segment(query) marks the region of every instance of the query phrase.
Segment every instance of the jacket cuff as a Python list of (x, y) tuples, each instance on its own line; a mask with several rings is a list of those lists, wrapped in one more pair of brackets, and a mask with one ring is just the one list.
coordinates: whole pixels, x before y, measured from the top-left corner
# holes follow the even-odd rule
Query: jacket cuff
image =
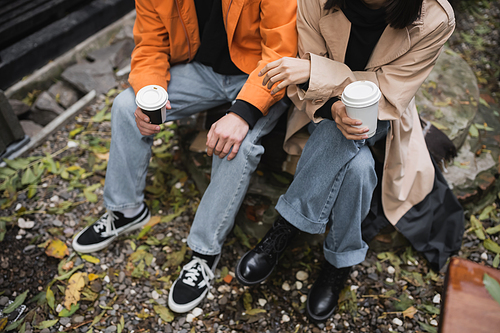
[(256, 123), (263, 115), (261, 111), (256, 107), (249, 103), (243, 100), (236, 100), (236, 102), (231, 106), (227, 112), (232, 112), (236, 114), (245, 120), (248, 124), (250, 129), (252, 129)]
[(315, 115), (314, 113), (315, 118), (322, 118), (332, 120), (334, 120), (332, 115), (331, 108), (334, 103), (340, 100), (340, 99), (336, 97), (332, 97), (322, 106), (317, 110), (316, 109)]

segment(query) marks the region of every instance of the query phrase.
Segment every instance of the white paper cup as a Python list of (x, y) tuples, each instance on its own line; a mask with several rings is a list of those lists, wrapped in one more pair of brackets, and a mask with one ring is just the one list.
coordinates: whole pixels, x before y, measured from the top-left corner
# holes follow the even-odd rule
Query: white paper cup
[(363, 124), (355, 127), (360, 128), (368, 126), (369, 130), (366, 134), (371, 137), (376, 133), (378, 114), (378, 103), (381, 96), (381, 93), (378, 87), (372, 81), (357, 81), (348, 85), (344, 90), (341, 99), (345, 105), (347, 114), (352, 119), (360, 120)]
[(168, 100), (168, 94), (165, 89), (160, 86), (156, 85), (149, 85), (144, 87), (139, 90), (136, 96), (136, 103), (139, 108), (150, 118), (150, 123), (155, 124), (161, 124), (165, 122), (166, 116), (166, 109), (165, 107)]

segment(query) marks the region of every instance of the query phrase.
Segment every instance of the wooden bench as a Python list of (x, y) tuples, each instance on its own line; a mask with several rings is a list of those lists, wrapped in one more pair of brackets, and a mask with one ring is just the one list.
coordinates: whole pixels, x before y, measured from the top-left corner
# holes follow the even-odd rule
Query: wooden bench
[(500, 332), (500, 306), (487, 291), (483, 283), (483, 277), (485, 273), (500, 282), (500, 270), (485, 266), (460, 258), (455, 257), (451, 259), (445, 280), (444, 295), (440, 318), (439, 329), (439, 333), (485, 333)]

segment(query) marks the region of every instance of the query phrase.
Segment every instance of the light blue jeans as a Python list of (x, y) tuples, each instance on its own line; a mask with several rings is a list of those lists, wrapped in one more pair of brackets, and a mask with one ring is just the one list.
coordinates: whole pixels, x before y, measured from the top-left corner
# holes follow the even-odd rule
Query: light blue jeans
[[(316, 234), (324, 233), (328, 225), (330, 229), (324, 240), (324, 254), (327, 261), (338, 268), (353, 266), (361, 262), (365, 259), (368, 246), (362, 239), (361, 232), (361, 222), (367, 215), (369, 211), (372, 195), (377, 183), (374, 160), (367, 144), (368, 140), (372, 139), (355, 141), (346, 139), (337, 127), (335, 122), (330, 120), (322, 120), (314, 129), (301, 155), (293, 181), (284, 195), (280, 197), (275, 209), (288, 221), (297, 228), (307, 233)], [(387, 133), (388, 122), (379, 122), (376, 134), (373, 139), (383, 136)]]
[[(188, 239), (188, 244), (193, 250), (203, 254), (214, 255), (220, 253), (223, 242), (233, 226), (235, 217), (247, 191), (251, 175), (255, 170), (264, 151), (260, 142), (262, 137), (272, 131), (280, 116), (288, 109), (288, 104), (282, 100), (271, 107), (267, 116), (260, 118), (245, 138), (236, 157), (231, 161), (214, 156), (212, 166), (211, 181), (201, 201), (195, 216)], [(151, 155), (152, 136), (142, 136), (135, 123), (134, 112), (136, 108), (134, 91), (130, 88), (118, 95), (113, 104), (111, 122), (112, 137), (104, 190), (104, 204), (108, 210), (120, 210), (128, 208), (137, 208), (143, 203), (147, 169)], [(221, 75), (213, 72), (212, 68), (193, 61), (193, 63), (172, 66), (168, 93), (172, 109), (167, 111), (166, 121), (177, 120), (234, 100), (247, 78), (247, 75)]]

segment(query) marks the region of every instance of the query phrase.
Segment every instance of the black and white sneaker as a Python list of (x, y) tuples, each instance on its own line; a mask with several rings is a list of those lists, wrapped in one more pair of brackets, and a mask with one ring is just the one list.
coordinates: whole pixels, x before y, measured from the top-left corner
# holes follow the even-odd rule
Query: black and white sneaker
[(74, 239), (72, 245), (75, 251), (83, 253), (89, 253), (101, 250), (111, 244), (115, 238), (124, 233), (132, 231), (140, 228), (148, 222), (151, 216), (150, 212), (147, 206), (144, 203), (144, 206), (140, 213), (135, 216), (136, 217), (127, 218), (120, 212), (109, 211), (102, 215), (97, 221), (80, 232)]
[(217, 265), (220, 255), (215, 256), (212, 267), (209, 267), (206, 260), (193, 255), (192, 260), (184, 266), (178, 278), (171, 287), (168, 299), (168, 305), (171, 310), (178, 313), (184, 313), (190, 311), (200, 303), (205, 297), (210, 289), (210, 282), (214, 277), (213, 271)]

